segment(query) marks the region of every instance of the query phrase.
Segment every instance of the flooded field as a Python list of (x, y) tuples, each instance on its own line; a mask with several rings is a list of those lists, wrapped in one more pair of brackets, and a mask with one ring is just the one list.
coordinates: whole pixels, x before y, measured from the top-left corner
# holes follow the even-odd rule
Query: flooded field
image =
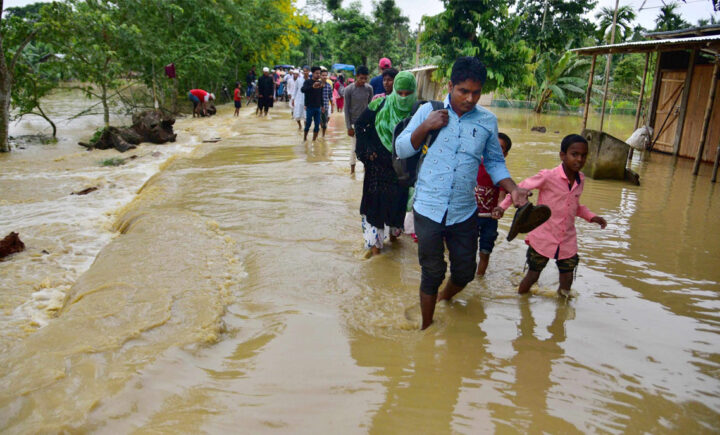
[[(176, 124), (177, 144), (145, 145), (127, 153), (139, 156), (118, 167), (102, 167), (99, 162), (118, 155), (115, 151), (86, 151), (74, 143), (91, 135), (98, 122), (94, 117), (59, 125), (61, 141), (51, 145), (30, 144), (0, 158), (0, 235), (17, 230), (28, 249), (0, 264), (0, 431), (7, 433), (83, 432), (278, 433), (528, 433), (720, 432), (720, 188), (709, 181), (710, 166), (703, 166), (699, 178), (691, 175), (692, 161), (656, 154), (636, 155), (631, 165), (641, 176), (641, 186), (588, 179), (581, 202), (609, 221), (606, 229), (577, 220), (581, 263), (573, 289), (579, 294), (569, 301), (556, 298), (557, 270), (549, 264), (533, 296), (519, 297), (514, 293), (523, 273), (525, 246), (521, 240), (504, 241), (512, 213), (501, 220), (499, 237), (486, 277), (474, 281), (451, 303), (438, 306), (435, 326), (419, 332), (417, 245), (404, 236), (378, 257), (363, 260), (359, 207), (363, 172), (349, 176), (349, 143), (341, 114), (332, 115), (326, 139), (304, 144), (283, 102), (264, 120), (245, 107), (237, 119), (227, 105), (210, 119), (180, 119)], [(545, 115), (510, 109), (493, 109), (513, 143), (507, 163), (516, 181), (557, 164), (560, 138), (579, 129), (580, 117)], [(624, 139), (632, 133), (632, 117), (611, 117), (608, 131)], [(43, 125), (33, 122), (14, 127), (20, 132), (32, 132)], [(87, 196), (69, 195), (88, 187), (99, 187)], [(530, 132), (533, 125), (547, 126), (548, 134)]]

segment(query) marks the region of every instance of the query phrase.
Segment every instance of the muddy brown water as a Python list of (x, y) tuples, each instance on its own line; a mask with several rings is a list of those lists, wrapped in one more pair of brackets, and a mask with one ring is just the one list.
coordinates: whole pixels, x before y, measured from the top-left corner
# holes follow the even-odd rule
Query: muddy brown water
[[(0, 232), (18, 231), (29, 249), (0, 264), (0, 428), (6, 433), (85, 432), (110, 433), (157, 432), (204, 433), (434, 433), (718, 432), (720, 419), (720, 199), (704, 165), (698, 178), (691, 176), (692, 162), (657, 154), (636, 156), (632, 164), (641, 177), (641, 187), (614, 181), (587, 180), (582, 202), (609, 221), (605, 231), (578, 219), (580, 265), (571, 301), (556, 298), (557, 272), (551, 262), (531, 297), (518, 297), (514, 290), (522, 276), (525, 247), (521, 240), (505, 242), (510, 213), (500, 223), (500, 234), (486, 278), (474, 280), (455, 302), (438, 306), (435, 325), (425, 332), (417, 331), (419, 270), (414, 242), (405, 236), (378, 257), (364, 260), (358, 213), (363, 174), (348, 175), (349, 143), (340, 114), (332, 115), (326, 140), (303, 144), (283, 103), (259, 120), (246, 108), (234, 119), (231, 107), (222, 107), (216, 118), (179, 120), (177, 145), (144, 145), (131, 153), (139, 157), (119, 167), (101, 167), (97, 161), (117, 155), (112, 151), (85, 152), (73, 143), (90, 134), (97, 119), (71, 122), (57, 145), (33, 145), (0, 157)], [(497, 108), (501, 129), (514, 139), (507, 164), (517, 180), (559, 164), (557, 153), (561, 136), (579, 130), (580, 119)], [(630, 135), (633, 119), (613, 116), (608, 129), (622, 138)], [(14, 128), (32, 132), (44, 126), (28, 122)], [(82, 197), (69, 193), (94, 186), (100, 189)], [(530, 133), (532, 125), (546, 125), (548, 134)]]

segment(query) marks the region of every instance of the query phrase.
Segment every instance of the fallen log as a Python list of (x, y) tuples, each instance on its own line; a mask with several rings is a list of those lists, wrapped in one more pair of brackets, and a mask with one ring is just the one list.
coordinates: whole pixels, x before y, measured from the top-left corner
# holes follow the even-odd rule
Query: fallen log
[(162, 144), (168, 142), (175, 142), (177, 135), (173, 131), (174, 118), (158, 110), (149, 110), (135, 114), (132, 118), (133, 125), (129, 127), (108, 127), (102, 130), (98, 137), (88, 143), (80, 142), (80, 145), (90, 149), (107, 149), (114, 148), (121, 152), (136, 148), (137, 145), (143, 142), (149, 142), (157, 144)]

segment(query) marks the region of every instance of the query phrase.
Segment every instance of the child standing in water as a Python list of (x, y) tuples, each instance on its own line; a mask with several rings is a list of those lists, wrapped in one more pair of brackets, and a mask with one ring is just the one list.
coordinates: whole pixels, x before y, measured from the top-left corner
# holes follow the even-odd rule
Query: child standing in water
[(242, 106), (241, 99), (242, 94), (240, 86), (240, 82), (236, 82), (236, 86), (234, 92), (234, 100), (235, 110), (234, 115), (235, 117), (239, 116), (239, 110)]
[[(477, 270), (477, 276), (484, 276), (489, 263), (489, 259), (498, 235), (497, 231), (498, 225), (498, 220), (504, 215), (504, 209), (498, 206), (498, 202), (503, 200), (506, 194), (504, 190), (493, 183), (487, 171), (481, 162), (477, 176), (477, 185), (475, 188), (475, 193), (477, 205), (477, 222), (479, 238), (479, 258)], [(511, 139), (504, 133), (498, 133), (498, 140), (501, 146), (504, 158), (506, 157), (512, 145)]]
[[(562, 141), (559, 155), (562, 162), (557, 168), (542, 171), (518, 184), (529, 190), (535, 189), (539, 191), (538, 204), (548, 205), (552, 212), (550, 219), (529, 233), (525, 241), (529, 246), (526, 254), (529, 271), (519, 285), (518, 293), (523, 294), (528, 292), (533, 284), (537, 282), (541, 272), (547, 264), (550, 258), (554, 258), (559, 271), (559, 284), (558, 293), (563, 296), (569, 296), (575, 270), (578, 264), (577, 245), (575, 222), (576, 216), (598, 224), (604, 229), (607, 224), (605, 219), (592, 213), (588, 208), (580, 204), (579, 198), (583, 190), (585, 177), (580, 171), (586, 162), (588, 151), (588, 142), (583, 136), (572, 134), (565, 137)], [(500, 206), (505, 210), (510, 206), (511, 200), (507, 196)]]

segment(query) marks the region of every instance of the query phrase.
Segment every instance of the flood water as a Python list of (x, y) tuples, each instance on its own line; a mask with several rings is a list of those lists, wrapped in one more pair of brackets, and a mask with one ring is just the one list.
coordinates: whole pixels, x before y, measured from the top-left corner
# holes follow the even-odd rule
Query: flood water
[[(101, 167), (98, 161), (119, 155), (114, 151), (85, 151), (74, 143), (89, 136), (98, 124), (96, 117), (60, 125), (61, 142), (54, 145), (33, 144), (0, 157), (0, 234), (18, 231), (28, 248), (0, 263), (0, 430), (6, 433), (85, 432), (107, 433), (160, 432), (201, 433), (433, 433), (720, 432), (720, 193), (703, 165), (699, 178), (691, 175), (692, 162), (657, 154), (636, 156), (631, 165), (640, 175), (642, 185), (588, 179), (582, 202), (609, 221), (606, 230), (578, 219), (580, 265), (571, 300), (556, 298), (557, 269), (549, 263), (531, 297), (514, 293), (523, 273), (525, 246), (520, 239), (505, 242), (512, 212), (501, 221), (499, 238), (486, 277), (474, 281), (451, 303), (439, 304), (432, 328), (419, 332), (417, 247), (406, 235), (376, 258), (364, 260), (358, 211), (362, 189), (362, 164), (357, 178), (348, 174), (349, 142), (340, 113), (332, 116), (326, 139), (304, 144), (282, 102), (263, 120), (244, 107), (236, 119), (227, 105), (210, 119), (180, 119), (176, 145), (144, 145), (122, 156), (138, 155), (120, 167)], [(516, 181), (557, 164), (560, 138), (579, 129), (579, 117), (544, 115), (509, 109), (493, 109), (513, 143), (507, 162)], [(611, 117), (609, 130), (622, 139), (630, 135), (633, 118)], [(45, 127), (33, 121), (14, 127), (22, 133)], [(69, 195), (87, 187), (100, 188), (85, 196)], [(530, 132), (532, 125), (545, 125), (549, 133)], [(53, 113), (64, 113), (61, 100)]]

